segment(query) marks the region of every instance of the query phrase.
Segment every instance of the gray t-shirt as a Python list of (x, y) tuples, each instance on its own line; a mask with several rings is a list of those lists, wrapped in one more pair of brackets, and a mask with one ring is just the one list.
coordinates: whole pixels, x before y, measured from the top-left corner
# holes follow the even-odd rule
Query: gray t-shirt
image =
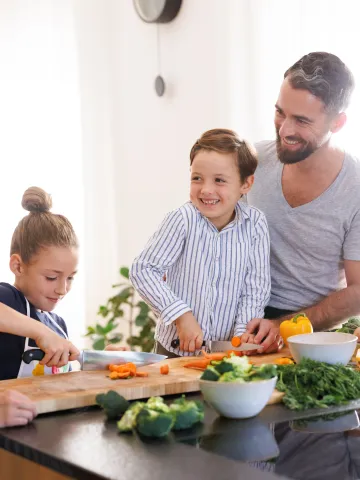
[(269, 305), (277, 308), (295, 311), (315, 304), (333, 292), (346, 287), (343, 259), (360, 261), (360, 161), (346, 153), (342, 169), (335, 180), (324, 193), (311, 202), (295, 208), (288, 204), (283, 194), (281, 182), (283, 165), (278, 160), (275, 141), (266, 141), (256, 144), (259, 158), (259, 165), (256, 171), (254, 186), (247, 196), (247, 201), (265, 213), (269, 226), (271, 245), (271, 268), (272, 290)]

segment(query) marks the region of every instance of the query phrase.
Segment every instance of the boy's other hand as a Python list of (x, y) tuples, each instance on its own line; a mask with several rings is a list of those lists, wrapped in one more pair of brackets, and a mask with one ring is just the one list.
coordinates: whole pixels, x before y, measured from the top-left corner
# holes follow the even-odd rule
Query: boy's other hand
[(194, 352), (202, 348), (203, 338), (203, 333), (197, 321), (191, 312), (187, 312), (180, 316), (176, 321), (176, 326), (179, 338), (180, 344), (180, 350), (186, 352)]

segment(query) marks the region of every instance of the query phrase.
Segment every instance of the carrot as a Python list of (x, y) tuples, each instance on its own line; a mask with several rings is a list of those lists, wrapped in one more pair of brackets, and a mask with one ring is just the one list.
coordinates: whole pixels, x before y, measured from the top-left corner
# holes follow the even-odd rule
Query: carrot
[(200, 360), (190, 361), (183, 365), (186, 368), (190, 368), (194, 369), (205, 370), (210, 363), (210, 359), (202, 359)]
[(282, 357), (274, 360), (274, 364), (279, 365), (287, 365), (294, 364), (294, 361), (291, 359), (287, 357)]
[(113, 364), (109, 364), (111, 365), (108, 365), (108, 368), (110, 372), (116, 372), (116, 368), (117, 366)]
[(203, 355), (206, 359), (219, 361), (223, 359), (226, 355), (226, 353), (224, 352), (221, 353), (219, 352), (209, 354), (204, 350), (202, 350), (202, 353)]
[(165, 364), (165, 365), (160, 366), (160, 373), (163, 375), (167, 375), (169, 372), (169, 365)]
[(241, 337), (237, 336), (234, 336), (231, 341), (232, 346), (236, 348), (240, 346), (241, 344)]
[(117, 373), (119, 379), (125, 379), (129, 377), (130, 377), (130, 372), (128, 371), (124, 371), (120, 373)]
[(228, 357), (230, 357), (232, 355), (238, 356), (242, 356), (245, 354), (241, 351), (238, 351), (230, 350), (226, 352)]
[(148, 372), (141, 372), (137, 371), (135, 374), (136, 377), (147, 377), (149, 376)]
[(112, 371), (109, 376), (110, 379), (114, 380), (119, 378), (118, 375), (119, 375), (116, 371)]

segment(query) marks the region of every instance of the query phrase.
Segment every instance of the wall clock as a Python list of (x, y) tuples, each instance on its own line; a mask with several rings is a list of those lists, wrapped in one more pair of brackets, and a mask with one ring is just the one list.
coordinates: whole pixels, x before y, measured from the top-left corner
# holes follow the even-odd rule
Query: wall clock
[(182, 0), (133, 0), (134, 6), (137, 13), (142, 20), (147, 23), (166, 23), (170, 22), (175, 18), (179, 11), (181, 6)]

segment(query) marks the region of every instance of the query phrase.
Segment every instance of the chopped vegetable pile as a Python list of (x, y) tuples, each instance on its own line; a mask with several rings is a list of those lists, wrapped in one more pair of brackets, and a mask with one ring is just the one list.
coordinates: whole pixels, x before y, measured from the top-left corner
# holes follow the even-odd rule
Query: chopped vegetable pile
[(204, 372), (201, 377), (202, 380), (225, 382), (236, 382), (240, 383), (252, 381), (256, 381), (273, 378), (277, 375), (277, 369), (276, 365), (266, 364), (259, 366), (255, 366), (250, 363), (248, 357), (244, 356), (240, 357), (232, 354), (230, 357), (226, 357), (219, 361), (211, 361)]
[(165, 436), (172, 430), (181, 430), (190, 428), (197, 423), (202, 421), (204, 417), (204, 407), (201, 401), (195, 400), (187, 400), (184, 395), (176, 400), (170, 405), (165, 404), (162, 397), (150, 397), (146, 403), (139, 401), (131, 404), (115, 391), (110, 391), (106, 394), (101, 394), (96, 397), (96, 401), (104, 410), (109, 420), (121, 417), (117, 424), (119, 432), (129, 432), (135, 430), (143, 436), (159, 438)]
[(345, 404), (351, 400), (360, 399), (360, 372), (349, 367), (341, 365), (333, 365), (308, 359), (302, 359), (299, 364), (278, 366), (278, 379), (276, 387), (279, 391), (284, 392), (283, 402), (289, 408), (293, 410), (304, 410), (312, 408), (324, 408), (335, 405)]

